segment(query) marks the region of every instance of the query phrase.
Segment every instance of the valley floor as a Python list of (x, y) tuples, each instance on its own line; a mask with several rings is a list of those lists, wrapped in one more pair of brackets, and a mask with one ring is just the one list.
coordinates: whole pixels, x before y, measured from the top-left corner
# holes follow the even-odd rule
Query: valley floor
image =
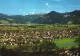
[[(50, 52), (50, 53), (54, 52), (56, 56), (56, 52), (60, 54), (62, 53), (57, 52), (61, 50), (63, 52), (62, 50), (66, 50), (65, 51), (70, 49), (74, 47), (76, 50), (80, 47), (79, 46), (80, 41), (79, 43), (80, 39), (79, 41), (80, 37), (80, 25), (47, 25), (49, 24), (45, 25), (43, 24), (39, 25), (39, 24), (37, 25), (0, 25), (0, 50), (4, 49), (8, 51), (12, 50), (12, 52), (18, 52), (16, 51), (20, 52), (18, 51), (19, 49), (21, 53), (24, 52), (33, 52), (37, 53), (42, 52), (42, 53), (46, 52)], [(0, 53), (2, 53), (1, 51)]]

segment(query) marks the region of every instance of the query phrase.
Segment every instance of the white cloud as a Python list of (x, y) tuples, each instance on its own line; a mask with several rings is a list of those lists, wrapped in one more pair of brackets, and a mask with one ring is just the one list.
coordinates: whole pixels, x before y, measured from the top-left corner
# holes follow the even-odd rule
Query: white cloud
[(62, 1), (60, 0), (53, 0), (56, 1)]
[(50, 0), (53, 1), (62, 1), (60, 0)]
[(31, 10), (35, 12), (38, 11), (43, 11), (43, 8), (42, 10), (38, 9), (33, 9)]
[(48, 8), (52, 8), (51, 7), (47, 2), (46, 5)]
[(29, 13), (25, 12), (21, 12), (25, 15), (27, 15)]
[(22, 12), (25, 13), (27, 12)]
[(64, 13), (64, 11), (63, 11), (59, 11), (57, 12)]
[(22, 11), (22, 9), (19, 9), (19, 11)]
[(35, 11), (37, 9), (31, 9)]
[(46, 5), (49, 5), (47, 2)]

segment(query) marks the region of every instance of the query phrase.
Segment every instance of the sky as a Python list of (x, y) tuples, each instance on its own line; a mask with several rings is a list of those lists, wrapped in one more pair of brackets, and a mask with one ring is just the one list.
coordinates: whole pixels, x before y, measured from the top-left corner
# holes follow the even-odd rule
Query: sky
[(32, 13), (42, 12), (46, 12), (53, 11), (64, 13), (62, 12), (70, 12), (76, 10), (80, 10), (80, 0), (0, 0), (0, 13), (2, 13), (10, 15), (24, 15)]

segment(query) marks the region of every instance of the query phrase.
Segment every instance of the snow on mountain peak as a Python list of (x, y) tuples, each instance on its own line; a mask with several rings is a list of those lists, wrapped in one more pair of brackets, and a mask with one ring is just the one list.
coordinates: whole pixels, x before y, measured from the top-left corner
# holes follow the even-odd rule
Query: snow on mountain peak
[(30, 12), (29, 15), (33, 15), (36, 14), (40, 15), (49, 13), (50, 11), (46, 12)]

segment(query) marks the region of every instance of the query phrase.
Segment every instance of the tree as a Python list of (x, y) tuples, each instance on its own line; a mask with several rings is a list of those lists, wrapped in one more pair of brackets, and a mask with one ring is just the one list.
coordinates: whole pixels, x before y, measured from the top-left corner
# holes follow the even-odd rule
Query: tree
[(79, 42), (78, 47), (79, 45), (78, 50), (79, 56), (80, 56), (80, 40), (80, 36), (75, 40), (78, 42)]

